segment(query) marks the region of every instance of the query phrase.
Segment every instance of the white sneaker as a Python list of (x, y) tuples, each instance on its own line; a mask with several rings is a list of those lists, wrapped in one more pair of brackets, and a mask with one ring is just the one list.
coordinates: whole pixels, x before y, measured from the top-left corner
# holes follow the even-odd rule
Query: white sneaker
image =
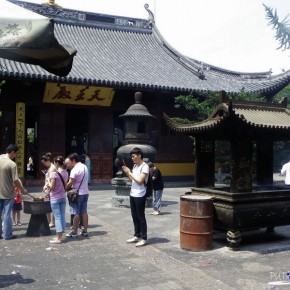
[(137, 243), (140, 239), (138, 237), (134, 236), (134, 237), (127, 240), (127, 243)]
[(147, 241), (142, 239), (141, 239), (136, 243), (136, 247), (141, 247), (146, 245), (147, 243)]

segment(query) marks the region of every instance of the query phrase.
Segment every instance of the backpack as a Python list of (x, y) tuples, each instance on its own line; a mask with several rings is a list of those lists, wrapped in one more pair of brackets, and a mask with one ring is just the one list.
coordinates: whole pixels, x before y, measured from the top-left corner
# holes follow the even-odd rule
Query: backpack
[[(147, 198), (151, 197), (153, 192), (152, 177), (150, 173), (150, 171), (149, 171), (147, 183), (146, 182), (145, 180), (144, 183), (145, 188), (146, 186), (146, 191), (145, 195)], [(142, 169), (144, 165), (143, 164), (140, 170), (140, 174), (142, 171)]]

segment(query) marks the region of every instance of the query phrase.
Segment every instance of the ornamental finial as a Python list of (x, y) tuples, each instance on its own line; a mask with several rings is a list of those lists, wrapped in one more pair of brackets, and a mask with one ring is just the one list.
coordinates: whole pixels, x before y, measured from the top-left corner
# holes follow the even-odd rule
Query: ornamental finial
[(149, 8), (149, 4), (146, 3), (144, 6), (144, 7), (148, 13), (149, 15), (148, 20), (150, 24), (154, 24), (155, 22), (154, 15), (150, 9)]
[(44, 5), (55, 7), (62, 7), (56, 3), (55, 4), (55, 0), (50, 0), (47, 2), (41, 4)]

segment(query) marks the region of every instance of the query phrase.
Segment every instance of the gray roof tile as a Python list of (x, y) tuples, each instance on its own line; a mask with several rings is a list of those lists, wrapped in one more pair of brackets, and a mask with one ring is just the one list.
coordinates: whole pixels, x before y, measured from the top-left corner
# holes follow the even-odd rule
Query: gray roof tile
[[(204, 91), (215, 91), (238, 92), (242, 90), (256, 92), (269, 93), (273, 94), (290, 83), (290, 70), (277, 76), (271, 76), (269, 72), (257, 73), (242, 73), (226, 70), (200, 62), (182, 55), (167, 44), (160, 34), (155, 24), (146, 20), (104, 15), (59, 8), (48, 8), (41, 5), (21, 2), (21, 5), (44, 15), (54, 17), (56, 22), (55, 27), (55, 34), (61, 44), (68, 44), (76, 48), (78, 52), (74, 59), (73, 68), (67, 77), (58, 77), (49, 73), (37, 66), (0, 59), (1, 70), (0, 75), (24, 79), (32, 79), (56, 81), (81, 84), (91, 84), (115, 87), (150, 90), (163, 90), (177, 92)], [(113, 21), (112, 23), (103, 23), (102, 19)], [(11, 2), (20, 4), (17, 0), (11, 0)], [(128, 25), (132, 23), (136, 26)]]

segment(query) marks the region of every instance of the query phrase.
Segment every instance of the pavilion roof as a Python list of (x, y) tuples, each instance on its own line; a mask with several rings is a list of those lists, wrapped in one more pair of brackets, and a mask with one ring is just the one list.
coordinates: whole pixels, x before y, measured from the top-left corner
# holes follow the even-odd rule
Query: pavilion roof
[(58, 40), (61, 44), (68, 44), (76, 48), (78, 52), (74, 59), (73, 68), (66, 78), (56, 76), (35, 65), (20, 63), (0, 58), (0, 76), (5, 77), (19, 79), (57, 82), (106, 86), (117, 88), (124, 88), (157, 91), (167, 91), (177, 93), (188, 93), (192, 91), (214, 91), (239, 92), (243, 90), (247, 92), (258, 92), (265, 95), (274, 94), (289, 84), (290, 80), (290, 71), (272, 77), (271, 72), (249, 73), (235, 72), (207, 64), (183, 55), (169, 45), (159, 32), (155, 24), (153, 15), (146, 5), (145, 9), (149, 12), (149, 20), (79, 11), (36, 4), (14, 0), (9, 1), (55, 20), (55, 33)]
[[(285, 104), (262, 103), (254, 102), (234, 102), (230, 101), (229, 103), (220, 103), (209, 117), (203, 121), (190, 124), (184, 124), (174, 121), (174, 119), (170, 118), (165, 114), (164, 115), (165, 120), (170, 129), (175, 132), (191, 135), (210, 134), (216, 134), (220, 136), (228, 136), (232, 134), (244, 134), (246, 135), (250, 132), (255, 133), (259, 132), (268, 133), (278, 132), (279, 134), (285, 132), (289, 135), (290, 131), (290, 111), (285, 106)], [(270, 138), (274, 136), (267, 136)]]

